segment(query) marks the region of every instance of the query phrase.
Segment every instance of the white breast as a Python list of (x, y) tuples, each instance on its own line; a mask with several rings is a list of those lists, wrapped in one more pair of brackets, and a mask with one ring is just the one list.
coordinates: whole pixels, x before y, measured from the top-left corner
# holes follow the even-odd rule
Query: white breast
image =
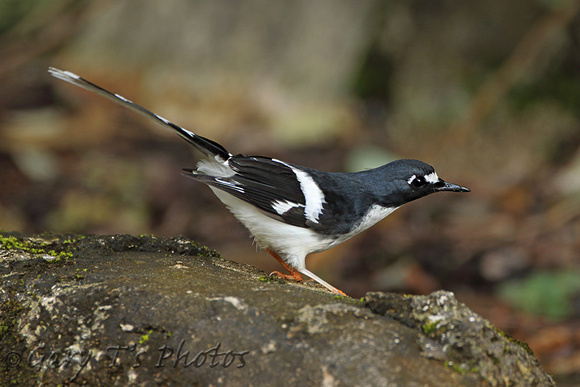
[(383, 207), (379, 205), (372, 205), (365, 215), (360, 221), (351, 231), (337, 238), (335, 238), (332, 242), (331, 241), (326, 249), (333, 247), (341, 243), (366, 230), (378, 222), (383, 219), (394, 211), (400, 207)]
[(385, 207), (378, 205), (373, 205), (365, 215), (360, 222), (349, 234), (353, 236), (366, 230), (395, 211), (398, 207)]

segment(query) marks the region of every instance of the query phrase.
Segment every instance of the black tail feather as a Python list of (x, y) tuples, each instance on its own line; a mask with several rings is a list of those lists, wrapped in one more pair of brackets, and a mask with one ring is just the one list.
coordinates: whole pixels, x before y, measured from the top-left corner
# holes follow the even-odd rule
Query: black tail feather
[(193, 133), (181, 127), (129, 100), (117, 94), (112, 93), (105, 89), (71, 72), (65, 71), (50, 67), (48, 71), (52, 76), (75, 85), (102, 96), (158, 123), (173, 130), (184, 139), (193, 145), (199, 150), (207, 155), (217, 157), (223, 160), (227, 160), (231, 155), (223, 146), (211, 140)]

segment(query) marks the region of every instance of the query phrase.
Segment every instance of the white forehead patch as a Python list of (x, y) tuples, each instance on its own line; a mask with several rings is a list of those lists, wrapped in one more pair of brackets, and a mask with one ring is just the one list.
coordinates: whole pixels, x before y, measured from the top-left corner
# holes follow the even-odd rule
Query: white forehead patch
[(425, 176), (425, 180), (430, 183), (433, 184), (437, 183), (440, 180), (436, 172), (433, 172)]
[[(433, 172), (424, 176), (425, 181), (431, 184), (435, 184), (436, 183), (440, 180), (436, 172)], [(408, 184), (412, 184), (412, 183), (417, 177), (416, 175), (412, 175), (407, 181)]]

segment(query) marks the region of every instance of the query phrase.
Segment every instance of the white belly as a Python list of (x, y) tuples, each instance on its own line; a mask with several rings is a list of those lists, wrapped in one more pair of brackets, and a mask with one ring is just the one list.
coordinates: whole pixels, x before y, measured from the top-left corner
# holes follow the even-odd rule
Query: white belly
[(338, 237), (327, 236), (317, 233), (310, 229), (285, 224), (262, 213), (255, 207), (229, 194), (214, 187), (210, 187), (214, 193), (228, 208), (235, 216), (250, 232), (260, 247), (273, 250), (277, 253), (290, 265), (298, 270), (305, 269), (305, 258), (308, 254), (326, 250), (339, 244), (367, 229), (394, 211), (399, 207), (389, 208), (373, 206), (359, 224), (350, 232)]

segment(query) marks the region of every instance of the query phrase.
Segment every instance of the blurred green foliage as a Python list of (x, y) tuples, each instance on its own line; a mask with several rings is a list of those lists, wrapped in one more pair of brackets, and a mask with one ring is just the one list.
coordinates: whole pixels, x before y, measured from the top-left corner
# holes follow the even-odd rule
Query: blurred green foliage
[(17, 25), (18, 25), (22, 18), (37, 6), (38, 1), (30, 0), (2, 0), (0, 3), (0, 34), (10, 30)]
[(512, 280), (501, 284), (498, 289), (499, 296), (510, 303), (517, 308), (532, 314), (545, 316), (552, 319), (562, 319), (572, 317), (574, 310), (574, 302), (580, 295), (580, 270), (562, 270), (551, 272), (534, 272), (522, 279)]
[[(535, 107), (536, 103), (548, 100), (556, 101), (563, 107), (577, 115), (580, 115), (580, 77), (578, 79), (577, 68), (558, 68), (549, 72), (541, 79), (536, 82), (516, 85), (511, 92), (508, 99), (515, 108), (521, 111)], [(580, 53), (574, 53), (575, 58), (570, 60), (570, 62), (580, 62)]]

